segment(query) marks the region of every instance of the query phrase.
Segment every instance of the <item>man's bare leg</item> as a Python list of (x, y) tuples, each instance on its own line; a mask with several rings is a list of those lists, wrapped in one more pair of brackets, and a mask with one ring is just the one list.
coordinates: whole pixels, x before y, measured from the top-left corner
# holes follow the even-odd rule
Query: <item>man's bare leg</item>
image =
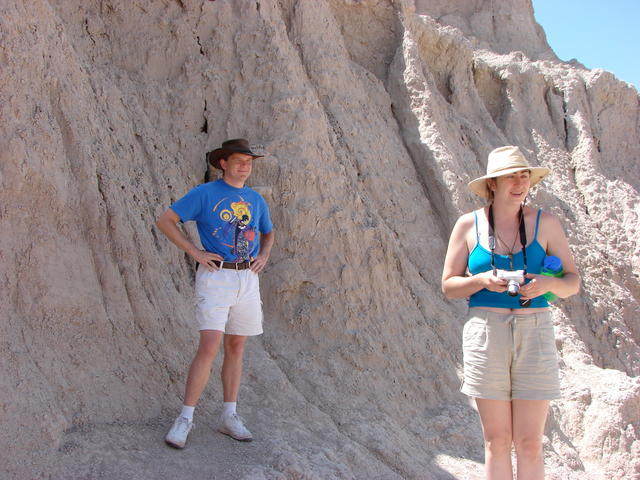
[(247, 337), (238, 335), (224, 335), (224, 359), (221, 373), (224, 396), (224, 402), (237, 402), (243, 366), (243, 358), (245, 345)]
[(224, 334), (222, 331), (212, 330), (201, 330), (198, 349), (190, 367), (185, 390), (184, 405), (195, 407), (202, 393), (208, 382), (213, 362), (218, 352), (222, 338)]

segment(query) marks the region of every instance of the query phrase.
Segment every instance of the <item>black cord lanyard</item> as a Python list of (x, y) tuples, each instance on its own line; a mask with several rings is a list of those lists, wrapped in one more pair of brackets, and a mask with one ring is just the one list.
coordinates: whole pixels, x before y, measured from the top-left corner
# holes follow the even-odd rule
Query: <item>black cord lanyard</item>
[[(491, 252), (491, 264), (494, 276), (496, 275), (495, 256), (495, 247), (494, 222), (492, 204), (489, 207), (489, 213), (488, 217), (489, 225), (489, 245)], [(527, 244), (526, 231), (524, 219), (524, 210), (521, 205), (519, 212), (519, 231), (521, 244), (522, 248), (524, 269), (524, 275), (526, 275), (527, 271), (526, 242)], [(512, 254), (510, 251), (510, 256), (511, 260), (510, 264), (510, 268), (513, 269), (512, 258)]]

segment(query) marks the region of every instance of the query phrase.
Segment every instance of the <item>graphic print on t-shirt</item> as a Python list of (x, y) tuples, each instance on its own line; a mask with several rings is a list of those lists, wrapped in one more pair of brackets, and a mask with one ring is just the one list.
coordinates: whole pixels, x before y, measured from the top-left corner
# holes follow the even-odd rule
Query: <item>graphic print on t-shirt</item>
[(239, 200), (233, 201), (228, 197), (224, 198), (216, 204), (213, 210), (214, 215), (219, 215), (219, 218), (224, 222), (223, 226), (215, 229), (212, 233), (223, 245), (230, 248), (230, 252), (235, 256), (235, 261), (241, 261), (250, 260), (251, 246), (256, 237), (256, 229), (249, 225), (252, 219), (251, 204), (238, 195)]

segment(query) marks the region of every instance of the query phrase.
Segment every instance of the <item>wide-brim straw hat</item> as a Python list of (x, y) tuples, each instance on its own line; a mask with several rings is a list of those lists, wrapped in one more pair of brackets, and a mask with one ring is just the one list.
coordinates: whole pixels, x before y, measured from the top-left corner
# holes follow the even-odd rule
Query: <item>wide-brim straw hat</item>
[(241, 153), (249, 155), (255, 158), (263, 157), (263, 155), (252, 152), (250, 148), (248, 140), (241, 138), (237, 139), (233, 139), (227, 140), (222, 143), (221, 147), (207, 153), (207, 161), (213, 166), (218, 169), (222, 169), (220, 165), (220, 159), (225, 158), (234, 153)]
[(530, 185), (533, 186), (540, 182), (551, 170), (546, 167), (534, 167), (530, 166), (523, 154), (517, 146), (502, 146), (491, 151), (488, 157), (487, 170), (487, 174), (481, 177), (475, 179), (468, 183), (468, 186), (473, 193), (485, 198), (489, 198), (489, 191), (486, 180), (490, 178), (494, 178), (505, 175), (525, 170), (530, 170)]

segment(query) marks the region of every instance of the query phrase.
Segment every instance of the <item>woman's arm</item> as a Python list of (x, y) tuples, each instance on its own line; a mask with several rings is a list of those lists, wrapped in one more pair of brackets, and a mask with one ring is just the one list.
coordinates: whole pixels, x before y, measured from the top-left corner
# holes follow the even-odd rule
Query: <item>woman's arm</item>
[(447, 298), (465, 298), (484, 288), (492, 291), (505, 292), (507, 282), (496, 277), (489, 271), (471, 276), (465, 276), (468, 261), (469, 251), (467, 240), (468, 231), (474, 227), (474, 218), (472, 213), (464, 215), (458, 219), (451, 234), (442, 274), (442, 291)]
[(572, 255), (570, 250), (568, 241), (561, 224), (558, 218), (551, 214), (543, 213), (541, 219), (540, 231), (544, 232), (544, 236), (546, 240), (546, 254), (559, 257), (562, 262), (564, 277), (551, 277), (542, 275), (528, 274), (527, 277), (533, 280), (521, 288), (520, 292), (524, 298), (534, 298), (550, 291), (561, 298), (566, 298), (579, 292), (580, 288), (580, 278)]

